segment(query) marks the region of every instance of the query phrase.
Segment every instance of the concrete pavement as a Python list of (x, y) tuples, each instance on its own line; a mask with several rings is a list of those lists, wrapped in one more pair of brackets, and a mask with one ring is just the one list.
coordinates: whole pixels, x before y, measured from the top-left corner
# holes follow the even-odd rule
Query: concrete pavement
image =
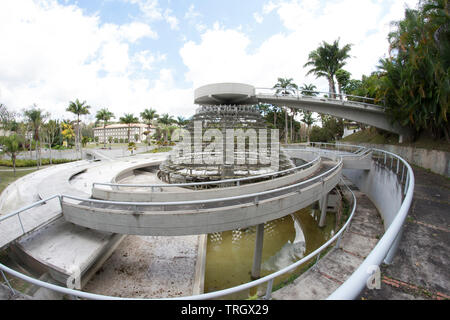
[(402, 240), (397, 253), (391, 265), (382, 265), (381, 270), (381, 288), (377, 290), (366, 289), (360, 294), (360, 299), (380, 300), (395, 300), (450, 299), (450, 252), (449, 248), (450, 240), (450, 179), (430, 172), (418, 167), (413, 167), (416, 182), (412, 206), (404, 228)]

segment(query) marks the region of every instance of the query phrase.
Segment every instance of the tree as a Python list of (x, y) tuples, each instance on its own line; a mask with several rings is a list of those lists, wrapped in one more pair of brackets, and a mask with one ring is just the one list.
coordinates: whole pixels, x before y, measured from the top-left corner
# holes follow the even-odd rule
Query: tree
[(385, 59), (381, 59), (379, 63), (379, 87), (378, 94), (380, 99), (384, 99), (386, 104), (386, 112), (392, 121), (411, 128), (419, 135), (422, 131), (427, 130), (437, 139), (444, 137), (450, 143), (450, 132), (448, 117), (450, 101), (450, 57), (449, 45), (450, 39), (450, 18), (448, 1), (438, 0), (425, 0), (420, 2), (418, 9), (406, 9), (404, 19), (394, 23), (395, 29), (388, 36), (390, 47), (390, 56)]
[(24, 111), (24, 115), (30, 124), (32, 128), (33, 132), (33, 139), (36, 144), (36, 156), (37, 166), (39, 170), (41, 163), (41, 153), (40, 146), (41, 148), (40, 142), (41, 138), (40, 133), (41, 128), (45, 120), (49, 115), (48, 113), (44, 113), (44, 111), (40, 109), (34, 104), (30, 109)]
[(313, 118), (312, 113), (311, 111), (303, 111), (303, 116), (302, 121), (308, 126), (307, 131), (307, 141), (309, 144), (310, 140), (310, 133), (311, 127), (314, 123), (317, 120)]
[(47, 139), (50, 152), (50, 164), (52, 164), (52, 146), (59, 134), (60, 129), (60, 125), (58, 120), (49, 120), (47, 124), (44, 125), (44, 129), (45, 135)]
[(13, 127), (17, 127), (17, 123), (15, 120), (15, 116), (16, 116), (15, 112), (8, 110), (8, 109), (5, 104), (0, 103), (0, 123), (3, 130), (3, 132), (6, 136), (6, 132), (10, 130), (13, 131), (17, 131), (13, 129), (15, 128)]
[(61, 130), (62, 128), (61, 134), (66, 141), (68, 146), (70, 145), (70, 140), (74, 138), (76, 136), (74, 132), (73, 127), (70, 121), (68, 120), (66, 120), (61, 123)]
[(14, 178), (16, 175), (16, 158), (17, 154), (20, 150), (20, 146), (23, 142), (23, 138), (16, 134), (11, 134), (13, 135), (2, 137), (1, 140), (0, 140), (6, 153), (11, 156), (11, 160), (13, 165)]
[[(298, 86), (294, 83), (292, 78), (278, 78), (276, 83), (273, 88), (276, 89), (276, 94), (289, 95), (295, 94), (297, 89), (298, 89)], [(288, 142), (288, 118), (287, 109), (285, 106), (285, 144), (289, 143)]]
[(108, 110), (107, 108), (102, 108), (104, 109), (100, 109), (96, 114), (96, 119), (99, 121), (103, 121), (103, 136), (104, 148), (106, 148), (106, 128), (107, 124), (110, 119), (115, 117), (113, 113)]
[(346, 44), (343, 48), (339, 48), (339, 39), (330, 44), (324, 41), (322, 43), (317, 49), (310, 52), (307, 63), (305, 63), (304, 67), (312, 67), (305, 75), (314, 74), (318, 77), (324, 77), (328, 80), (330, 93), (332, 98), (336, 98), (335, 79), (336, 72), (346, 64), (345, 60), (350, 57), (349, 53), (351, 49), (352, 44)]
[(348, 71), (341, 69), (340, 69), (336, 71), (336, 78), (338, 85), (338, 91), (340, 95), (341, 100), (343, 100), (342, 94), (345, 93), (347, 93), (346, 90), (348, 84), (350, 80), (351, 75)]
[(167, 144), (169, 136), (169, 126), (175, 121), (173, 118), (173, 116), (171, 116), (167, 113), (163, 114), (162, 114), (160, 118), (158, 119), (158, 123), (163, 126), (161, 126), (161, 131), (163, 132), (164, 138), (164, 144)]
[(308, 96), (317, 96), (318, 92), (314, 91), (318, 88), (313, 84), (303, 84), (300, 88), (301, 91), (299, 92), (303, 95)]
[(149, 136), (151, 129), (151, 125), (154, 123), (152, 122), (160, 116), (156, 113), (157, 111), (151, 108), (147, 109), (144, 110), (144, 111), (140, 113), (140, 115), (143, 120), (147, 125), (147, 143), (149, 144), (148, 136)]
[(182, 127), (186, 125), (188, 121), (185, 117), (181, 116), (178, 116), (176, 120), (177, 125), (180, 127)]
[(120, 118), (120, 122), (128, 125), (127, 130), (127, 132), (128, 142), (132, 142), (130, 140), (130, 136), (131, 124), (140, 122), (139, 121), (138, 118), (133, 115), (132, 113), (127, 113), (129, 114), (124, 114), (124, 116)]
[(136, 143), (134, 142), (129, 142), (128, 145), (128, 149), (131, 153), (131, 155), (133, 155), (133, 151), (137, 150)]
[(77, 99), (76, 98), (75, 102), (70, 101), (69, 104), (68, 108), (65, 110), (76, 115), (77, 115), (77, 126), (76, 145), (78, 149), (79, 147), (80, 154), (81, 159), (82, 157), (82, 149), (80, 143), (81, 142), (80, 135), (80, 116), (90, 114), (89, 110), (91, 107), (85, 103), (87, 102), (85, 101), (81, 102)]
[[(303, 112), (303, 116), (302, 120), (306, 125), (307, 123), (307, 142), (309, 143), (310, 141), (311, 127), (316, 121), (316, 120), (313, 116), (313, 112), (304, 110)], [(304, 85), (300, 87), (301, 93), (302, 95), (309, 96), (315, 96), (319, 93), (315, 91), (317, 89), (315, 85), (313, 84), (302, 84)]]

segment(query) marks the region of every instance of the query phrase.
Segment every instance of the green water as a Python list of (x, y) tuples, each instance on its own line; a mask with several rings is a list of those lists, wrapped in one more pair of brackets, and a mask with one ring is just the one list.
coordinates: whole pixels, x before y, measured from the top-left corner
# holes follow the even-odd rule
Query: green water
[[(323, 228), (318, 228), (318, 219), (321, 211), (309, 207), (279, 219), (267, 222), (264, 228), (264, 241), (262, 259), (261, 277), (279, 270), (297, 261), (319, 247), (335, 234), (335, 213), (327, 213), (327, 225)], [(244, 229), (208, 234), (205, 279), (205, 293), (219, 290), (239, 285), (251, 281), (251, 276), (256, 230), (256, 226)], [(262, 293), (265, 288), (261, 287), (252, 290), (225, 297), (229, 299), (243, 299)], [(275, 278), (274, 287), (299, 274), (308, 263), (306, 263), (295, 270), (282, 276)]]

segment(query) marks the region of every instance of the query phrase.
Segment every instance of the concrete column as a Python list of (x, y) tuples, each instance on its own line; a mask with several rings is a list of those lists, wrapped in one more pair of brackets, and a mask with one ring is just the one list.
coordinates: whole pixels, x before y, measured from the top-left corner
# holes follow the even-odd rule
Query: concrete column
[(324, 227), (326, 224), (326, 217), (328, 202), (328, 193), (324, 195), (320, 201), (321, 214), (320, 217), (319, 223), (319, 227)]
[(253, 263), (251, 274), (251, 278), (254, 280), (260, 278), (261, 265), (262, 259), (263, 240), (264, 232), (264, 223), (260, 223), (262, 224), (257, 225), (256, 233), (255, 246), (254, 252)]

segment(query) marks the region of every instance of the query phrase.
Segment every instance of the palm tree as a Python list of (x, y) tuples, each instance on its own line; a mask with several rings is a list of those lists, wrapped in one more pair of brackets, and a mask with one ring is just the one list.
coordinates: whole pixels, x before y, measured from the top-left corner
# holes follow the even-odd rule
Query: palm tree
[(16, 134), (13, 134), (9, 136), (2, 137), (1, 142), (6, 153), (10, 155), (13, 166), (14, 178), (16, 175), (16, 158), (17, 154), (20, 150), (20, 146), (23, 141), (21, 136), (20, 136)]
[(310, 140), (310, 130), (313, 123), (317, 120), (312, 117), (312, 112), (310, 111), (303, 111), (303, 117), (302, 121), (307, 124), (307, 141), (309, 144)]
[(60, 125), (59, 120), (49, 120), (47, 124), (45, 125), (44, 126), (44, 131), (47, 139), (50, 152), (50, 164), (52, 164), (52, 144), (53, 144), (60, 133)]
[(127, 113), (129, 114), (124, 114), (124, 116), (120, 118), (120, 122), (128, 125), (127, 132), (128, 142), (130, 142), (130, 136), (131, 124), (140, 122), (139, 121), (138, 118), (133, 115), (132, 113)]
[(96, 119), (99, 121), (103, 121), (103, 125), (104, 131), (103, 129), (104, 135), (104, 148), (106, 148), (106, 128), (107, 124), (110, 119), (115, 117), (113, 113), (111, 112), (106, 108), (101, 108), (96, 114)]
[(140, 115), (143, 120), (147, 125), (147, 142), (149, 141), (148, 138), (149, 135), (151, 130), (151, 126), (153, 122), (153, 120), (158, 118), (160, 116), (156, 113), (157, 111), (151, 108), (148, 109), (145, 109), (144, 111), (140, 113)]
[(168, 112), (164, 114), (162, 114), (162, 115), (158, 120), (159, 123), (163, 125), (164, 139), (164, 143), (167, 143), (168, 141), (169, 129), (170, 124), (171, 124), (175, 121), (173, 118), (173, 116), (169, 116)]
[(176, 120), (175, 120), (177, 124), (179, 127), (183, 127), (188, 121), (185, 117), (181, 116), (178, 116)]
[(314, 91), (318, 88), (313, 84), (302, 84), (304, 85), (300, 87), (301, 93), (302, 95), (309, 96), (317, 96), (318, 92), (316, 92)]
[(347, 43), (343, 48), (339, 48), (339, 39), (330, 44), (324, 41), (316, 50), (311, 51), (308, 57), (308, 61), (303, 67), (312, 67), (305, 75), (314, 74), (318, 77), (324, 77), (328, 80), (329, 86), (329, 91), (331, 94), (332, 98), (336, 98), (335, 79), (336, 72), (346, 64), (345, 60), (350, 57), (349, 53), (352, 45)]
[[(295, 93), (298, 88), (298, 86), (294, 83), (292, 78), (277, 78), (278, 82), (275, 84), (273, 88), (276, 89), (276, 94), (288, 95), (295, 94)], [(289, 143), (288, 142), (288, 119), (287, 108), (285, 108), (285, 144)]]
[(67, 107), (66, 111), (73, 113), (78, 116), (77, 117), (77, 127), (76, 144), (80, 151), (80, 155), (82, 158), (82, 151), (80, 143), (81, 142), (80, 135), (80, 115), (85, 115), (90, 114), (89, 110), (90, 106), (86, 104), (86, 101), (81, 102), (77, 99), (76, 98), (75, 102), (70, 101), (69, 104), (68, 109)]
[(35, 105), (29, 109), (24, 111), (24, 115), (30, 124), (32, 128), (33, 132), (33, 138), (35, 142), (36, 146), (36, 158), (37, 164), (38, 170), (41, 164), (40, 141), (40, 132), (42, 125), (44, 122), (46, 117), (48, 117), (48, 114), (45, 114), (43, 110), (40, 109)]

